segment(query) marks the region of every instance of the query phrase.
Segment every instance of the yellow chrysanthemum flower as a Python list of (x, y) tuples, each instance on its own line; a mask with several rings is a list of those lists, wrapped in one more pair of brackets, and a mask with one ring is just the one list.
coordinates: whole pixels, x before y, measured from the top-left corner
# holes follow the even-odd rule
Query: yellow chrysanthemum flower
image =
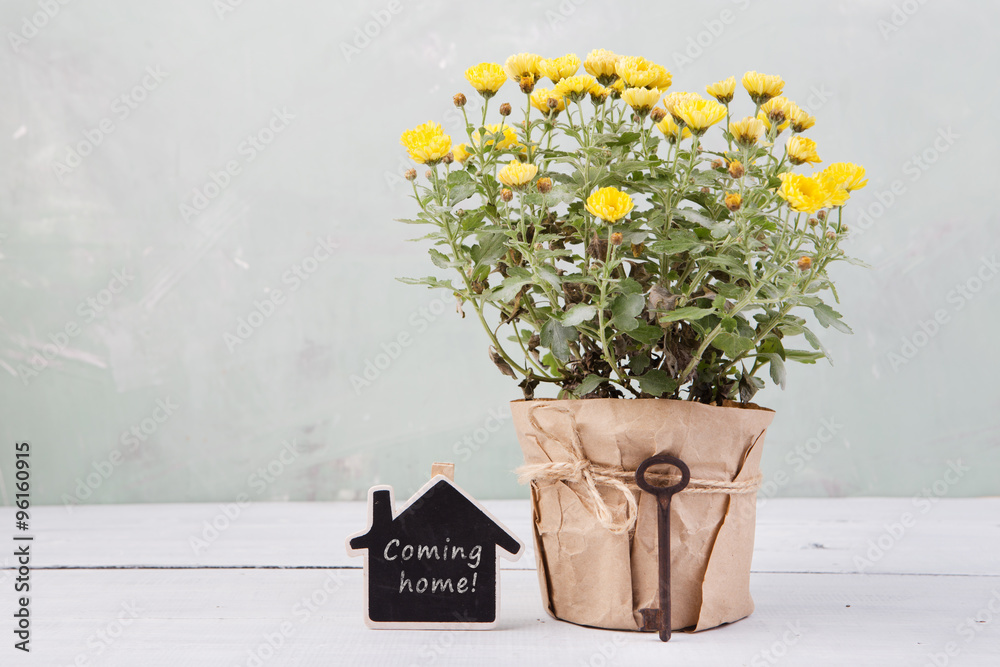
[(607, 87), (612, 97), (616, 99), (620, 98), (622, 93), (625, 89), (625, 85), (623, 79), (617, 78), (610, 84)]
[(616, 64), (623, 57), (605, 49), (597, 49), (590, 52), (587, 56), (584, 62), (585, 71), (596, 78), (603, 85), (607, 85), (613, 82), (616, 76)]
[(627, 56), (620, 59), (616, 64), (616, 72), (619, 78), (623, 80), (626, 86), (634, 88), (653, 87), (665, 89), (671, 85), (672, 81), (671, 75), (664, 67), (638, 56)]
[(466, 70), (465, 77), (469, 82), (483, 97), (487, 99), (493, 96), (507, 80), (507, 76), (502, 67), (496, 63), (481, 63)]
[(518, 189), (531, 182), (539, 170), (535, 164), (523, 163), (513, 159), (511, 162), (499, 170), (496, 177), (503, 184), (514, 189)]
[(808, 176), (787, 172), (779, 175), (782, 183), (778, 191), (778, 195), (787, 202), (793, 211), (808, 213), (813, 213), (820, 209), (830, 205), (834, 193), (818, 175)]
[(761, 105), (760, 112), (764, 113), (769, 120), (777, 122), (782, 122), (789, 119), (792, 102), (783, 96), (776, 96)]
[(793, 132), (800, 133), (814, 126), (816, 118), (801, 108), (792, 101), (788, 106), (788, 115)]
[(628, 194), (614, 187), (604, 187), (591, 194), (586, 201), (585, 208), (594, 216), (606, 222), (613, 223), (626, 216), (634, 208), (634, 202)]
[(611, 93), (610, 89), (598, 84), (590, 89), (589, 93), (592, 103), (596, 105), (601, 105)]
[(548, 77), (555, 84), (559, 83), (562, 79), (575, 75), (580, 65), (580, 58), (574, 54), (567, 54), (561, 57), (553, 59), (541, 59), (537, 64), (538, 71), (541, 76)]
[(839, 162), (831, 164), (818, 174), (819, 178), (825, 183), (832, 193), (831, 206), (841, 206), (850, 198), (850, 192), (864, 188), (867, 184), (864, 167), (852, 163)]
[(677, 115), (694, 134), (699, 135), (703, 133), (711, 126), (725, 118), (727, 112), (726, 107), (714, 100), (696, 99), (690, 99), (676, 103), (675, 110)]
[[(557, 114), (565, 109), (565, 98), (553, 90), (542, 88), (536, 88), (531, 95), (531, 105), (547, 116), (551, 111)], [(549, 99), (555, 100), (556, 106), (552, 109), (548, 104)]]
[(662, 132), (669, 143), (675, 143), (679, 135), (683, 140), (692, 137), (690, 130), (686, 127), (682, 128), (670, 117), (666, 117), (655, 126)]
[(733, 99), (735, 90), (736, 82), (735, 77), (731, 76), (728, 78), (706, 86), (706, 91), (719, 102), (723, 104), (727, 104)]
[[(503, 137), (495, 146), (495, 138), (490, 138), (486, 140), (485, 145), (488, 148), (492, 146), (494, 150), (502, 150), (518, 144), (518, 140), (514, 130), (510, 125), (493, 124), (489, 124), (484, 127), (488, 135), (495, 135), (501, 132), (501, 126)], [(481, 141), (480, 133), (477, 129), (472, 135), (473, 143), (478, 147)]]
[(417, 163), (433, 165), (442, 159), (451, 149), (451, 137), (443, 133), (442, 125), (429, 121), (410, 130), (405, 131), (401, 136), (401, 143), (407, 150), (411, 158)]
[(816, 151), (816, 141), (800, 135), (794, 135), (787, 141), (787, 149), (790, 161), (796, 165), (807, 164), (813, 164), (823, 162)]
[(454, 159), (459, 163), (462, 164), (472, 155), (469, 151), (467, 146), (465, 143), (461, 143), (452, 150)]
[(592, 90), (599, 86), (598, 82), (591, 75), (578, 75), (564, 78), (555, 85), (553, 92), (557, 95), (567, 98), (573, 103), (582, 99)]
[(676, 91), (666, 95), (663, 100), (664, 107), (677, 123), (683, 122), (676, 113), (676, 108), (679, 103), (685, 101), (703, 99), (701, 96), (695, 93)]
[(755, 145), (760, 139), (765, 130), (765, 123), (758, 118), (746, 117), (741, 120), (730, 123), (729, 129), (732, 134), (735, 141), (741, 146), (748, 147)]
[(509, 78), (519, 83), (523, 77), (530, 77), (532, 81), (538, 78), (538, 63), (541, 59), (540, 55), (528, 53), (520, 53), (510, 56), (505, 62), (503, 68)]
[(780, 76), (762, 74), (755, 71), (747, 71), (742, 78), (742, 84), (747, 91), (754, 102), (759, 105), (768, 101), (768, 100), (781, 94), (783, 90), (784, 82)]
[(634, 110), (642, 115), (647, 112), (660, 101), (661, 91), (655, 88), (650, 89), (644, 88), (626, 88), (622, 94), (622, 99)]

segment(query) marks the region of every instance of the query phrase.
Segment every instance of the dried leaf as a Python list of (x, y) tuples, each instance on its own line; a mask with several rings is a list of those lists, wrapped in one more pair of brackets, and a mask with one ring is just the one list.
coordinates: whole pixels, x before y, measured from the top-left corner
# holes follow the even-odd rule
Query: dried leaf
[(494, 347), (490, 346), (489, 351), (491, 360), (503, 374), (516, 379), (516, 375), (512, 368), (497, 351)]

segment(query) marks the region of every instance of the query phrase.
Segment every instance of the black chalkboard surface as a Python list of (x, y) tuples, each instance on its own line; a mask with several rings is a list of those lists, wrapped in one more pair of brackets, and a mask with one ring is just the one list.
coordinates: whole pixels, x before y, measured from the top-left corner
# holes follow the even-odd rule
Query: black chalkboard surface
[(375, 628), (487, 629), (497, 623), (499, 603), (499, 573), (498, 554), (510, 560), (517, 560), (523, 552), (523, 544), (485, 509), (447, 477), (440, 475), (434, 477), (412, 497), (397, 515), (393, 515), (393, 492), (390, 486), (376, 486), (369, 490), (369, 529), (349, 537), (347, 547), (349, 555), (362, 555), (365, 551), (366, 625)]

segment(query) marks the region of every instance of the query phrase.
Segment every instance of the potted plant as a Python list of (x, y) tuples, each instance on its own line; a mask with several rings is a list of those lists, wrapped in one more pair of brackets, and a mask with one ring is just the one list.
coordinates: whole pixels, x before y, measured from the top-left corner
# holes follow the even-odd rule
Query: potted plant
[[(852, 261), (839, 247), (848, 234), (841, 212), (852, 192), (866, 185), (863, 168), (841, 161), (816, 171), (816, 143), (804, 135), (816, 118), (782, 95), (784, 83), (778, 76), (746, 72), (739, 101), (734, 76), (706, 87), (707, 95), (670, 91), (671, 73), (648, 60), (595, 50), (583, 62), (573, 53), (550, 60), (528, 53), (471, 67), (465, 75), (483, 103), (474, 113), (462, 92), (453, 98), (465, 119), (465, 138), (456, 142), (432, 121), (403, 133), (401, 142), (426, 172), (407, 171), (420, 212), (407, 223), (428, 225), (431, 261), (452, 276), (403, 280), (408, 283), (450, 290), (483, 326), (489, 340), (488, 354), (499, 372), (519, 380), (525, 399), (511, 402), (515, 426), (526, 459), (521, 478), (531, 483), (539, 575), (546, 609), (557, 618), (593, 626), (635, 630), (643, 625), (638, 609), (655, 606), (657, 592), (655, 499), (635, 487), (634, 471), (645, 458), (662, 452), (678, 456), (690, 466), (692, 484), (673, 501), (672, 627), (703, 629), (743, 618), (753, 610), (748, 587), (761, 449), (773, 412), (749, 403), (768, 376), (784, 388), (786, 362), (814, 363), (827, 353), (801, 314), (809, 310), (821, 326), (851, 332), (827, 301), (838, 296), (826, 270), (833, 262)], [(505, 85), (520, 107), (493, 99)], [(535, 400), (535, 392), (545, 387), (558, 398)]]

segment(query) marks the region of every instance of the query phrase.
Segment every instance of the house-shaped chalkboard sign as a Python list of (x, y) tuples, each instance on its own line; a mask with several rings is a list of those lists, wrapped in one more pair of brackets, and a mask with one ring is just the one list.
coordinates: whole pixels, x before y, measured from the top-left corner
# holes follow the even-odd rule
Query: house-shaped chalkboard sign
[(499, 573), (498, 552), (509, 560), (517, 560), (523, 552), (523, 544), (493, 516), (445, 475), (436, 475), (415, 494), (398, 513), (394, 515), (393, 490), (388, 486), (375, 486), (368, 492), (369, 529), (348, 538), (347, 550), (352, 557), (367, 551), (365, 562), (366, 625), (373, 628), (486, 629), (496, 624), (499, 606)]

